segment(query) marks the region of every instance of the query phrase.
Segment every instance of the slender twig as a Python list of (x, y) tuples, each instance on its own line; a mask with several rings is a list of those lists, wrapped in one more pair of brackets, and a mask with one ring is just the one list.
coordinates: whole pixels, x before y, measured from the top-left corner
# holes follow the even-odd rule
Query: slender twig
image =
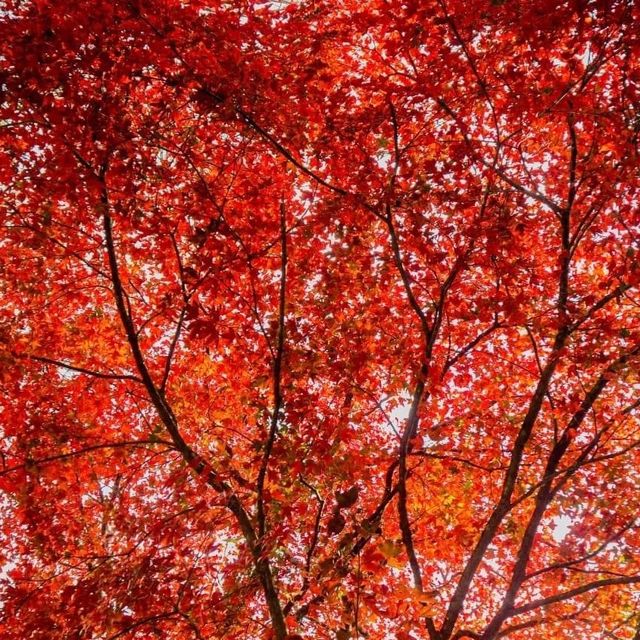
[[(545, 512), (558, 491), (558, 487), (553, 487), (553, 478), (560, 463), (580, 426), (598, 398), (617, 371), (632, 357), (640, 351), (640, 346), (629, 353), (621, 356), (600, 374), (583, 399), (579, 409), (575, 412), (549, 455), (543, 475), (544, 479), (536, 497), (535, 506), (526, 526), (517, 555), (510, 582), (500, 608), (487, 627), (482, 640), (492, 640), (498, 632), (503, 622), (510, 614), (520, 587), (527, 578), (526, 571), (530, 555), (534, 545), (535, 537)], [(570, 472), (566, 472), (560, 483), (565, 483)], [(578, 468), (579, 462), (571, 466), (573, 471)]]
[(91, 376), (100, 379), (120, 381), (130, 381), (142, 384), (143, 382), (140, 377), (130, 374), (120, 374), (100, 372), (83, 367), (46, 357), (32, 354), (25, 354), (13, 353), (14, 357), (27, 359), (45, 364), (51, 365), (71, 371)]
[(181, 332), (183, 327), (187, 309), (187, 307), (183, 307), (177, 322), (176, 327), (166, 358), (165, 367), (160, 386), (161, 393), (164, 394), (169, 377), (171, 369), (174, 354), (179, 341)]
[(282, 370), (285, 342), (286, 288), (286, 277), (288, 256), (287, 251), (287, 239), (286, 212), (283, 199), (280, 204), (280, 224), (281, 246), (280, 281), (278, 316), (278, 334), (275, 360), (273, 364), (273, 408), (268, 436), (264, 446), (264, 453), (256, 484), (258, 533), (260, 537), (264, 536), (266, 529), (266, 518), (264, 502), (264, 485), (270, 459), (278, 428), (279, 415), (281, 411), (283, 402), (282, 389)]
[(140, 447), (144, 448), (148, 446), (161, 444), (166, 446), (173, 450), (174, 446), (171, 442), (157, 438), (152, 440), (135, 440), (118, 442), (104, 443), (83, 447), (82, 449), (69, 452), (41, 458), (28, 459), (22, 464), (4, 468), (0, 472), (0, 477), (16, 471), (67, 459), (82, 455), (89, 452), (104, 449), (114, 449), (126, 447)]

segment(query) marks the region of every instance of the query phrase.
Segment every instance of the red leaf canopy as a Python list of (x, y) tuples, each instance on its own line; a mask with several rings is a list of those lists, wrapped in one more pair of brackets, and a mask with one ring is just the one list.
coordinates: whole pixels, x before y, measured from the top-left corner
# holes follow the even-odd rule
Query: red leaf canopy
[(5, 0), (0, 11), (0, 497), (0, 636), (8, 640), (231, 639), (488, 640), (638, 638), (640, 623), (639, 453), (640, 251), (640, 11), (631, 0), (494, 0), (234, 2), (159, 0)]

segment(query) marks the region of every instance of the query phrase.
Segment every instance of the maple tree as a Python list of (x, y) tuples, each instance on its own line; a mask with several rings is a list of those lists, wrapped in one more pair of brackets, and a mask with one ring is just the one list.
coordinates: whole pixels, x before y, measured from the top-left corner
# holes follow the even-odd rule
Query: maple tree
[(115, 0), (4, 0), (0, 14), (0, 292), (0, 490), (0, 634), (4, 638), (347, 638), (412, 640), (640, 637), (640, 375), (640, 169), (640, 6), (631, 0), (478, 0), (291, 2)]

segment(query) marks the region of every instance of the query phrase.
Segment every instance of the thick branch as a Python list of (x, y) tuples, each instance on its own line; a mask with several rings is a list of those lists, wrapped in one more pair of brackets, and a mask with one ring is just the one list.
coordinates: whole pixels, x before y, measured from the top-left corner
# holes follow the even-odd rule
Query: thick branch
[[(207, 484), (226, 497), (226, 504), (236, 518), (253, 558), (255, 568), (263, 588), (269, 611), (276, 640), (284, 640), (287, 634), (286, 625), (268, 560), (264, 557), (249, 517), (238, 497), (210, 466), (203, 461), (189, 446), (181, 435), (176, 418), (161, 392), (156, 386), (147, 367), (139, 344), (135, 327), (126, 305), (124, 291), (119, 273), (112, 228), (107, 191), (104, 185), (101, 200), (104, 230), (115, 302), (123, 326), (137, 367), (151, 401), (174, 444), (185, 460), (202, 478)], [(104, 181), (104, 173), (100, 176)]]
[(502, 521), (510, 509), (510, 501), (514, 491), (526, 445), (529, 439), (538, 416), (552, 376), (556, 368), (558, 359), (558, 352), (564, 345), (566, 334), (561, 331), (556, 339), (553, 351), (541, 375), (513, 447), (509, 466), (505, 475), (501, 496), (484, 528), (464, 569), (458, 585), (450, 602), (440, 633), (443, 638), (449, 638), (461, 611), (472, 581), (487, 549), (495, 536)]
[[(551, 208), (560, 217), (562, 252), (560, 257), (561, 265), (558, 289), (557, 305), (560, 327), (554, 340), (550, 356), (541, 372), (527, 411), (513, 446), (509, 466), (504, 479), (500, 498), (489, 518), (463, 571), (460, 580), (448, 607), (440, 633), (443, 638), (450, 638), (461, 611), (472, 581), (486, 551), (493, 540), (504, 518), (511, 508), (511, 500), (519, 474), (525, 450), (542, 407), (543, 402), (548, 393), (550, 383), (557, 366), (561, 352), (570, 334), (566, 310), (569, 289), (570, 251), (570, 207), (560, 208), (545, 197), (537, 198)], [(453, 115), (445, 103), (446, 109)], [(494, 165), (492, 168), (499, 174)], [(467, 134), (463, 133), (467, 141)]]
[(598, 378), (584, 398), (579, 408), (569, 422), (561, 437), (555, 445), (548, 459), (543, 475), (544, 479), (537, 494), (534, 510), (526, 527), (518, 553), (511, 580), (500, 609), (487, 627), (483, 635), (483, 640), (492, 640), (513, 607), (517, 593), (526, 578), (526, 570), (531, 552), (534, 544), (535, 536), (547, 508), (555, 494), (553, 490), (553, 479), (560, 463), (568, 448), (577, 430), (612, 377), (638, 349), (630, 354), (625, 354), (612, 363)]

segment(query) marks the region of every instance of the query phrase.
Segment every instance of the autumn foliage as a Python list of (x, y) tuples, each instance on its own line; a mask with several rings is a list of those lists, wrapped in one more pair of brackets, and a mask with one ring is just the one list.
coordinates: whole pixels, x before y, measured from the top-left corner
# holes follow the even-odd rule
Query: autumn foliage
[(226, 639), (446, 640), (640, 638), (640, 5), (632, 0), (411, 0), (251, 2), (243, 0), (3, 0), (0, 11), (0, 637), (7, 640)]

